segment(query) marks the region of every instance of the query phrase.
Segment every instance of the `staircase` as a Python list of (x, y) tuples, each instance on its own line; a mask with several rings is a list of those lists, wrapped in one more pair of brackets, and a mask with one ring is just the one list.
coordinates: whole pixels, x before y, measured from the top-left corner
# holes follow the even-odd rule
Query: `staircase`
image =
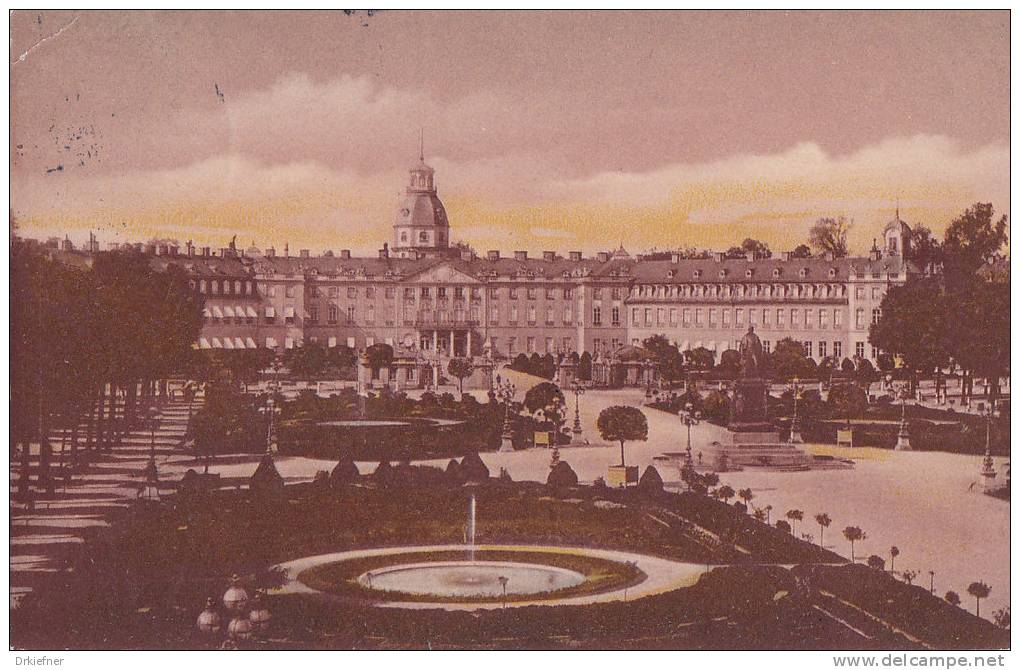
[[(205, 403), (200, 393), (190, 404), (181, 398), (164, 400), (139, 409), (139, 415), (147, 418), (122, 436), (120, 445), (105, 453), (85, 452), (84, 445), (87, 426), (84, 422), (78, 429), (79, 456), (90, 458), (87, 467), (72, 473), (70, 467), (70, 428), (53, 430), (50, 435), (53, 457), (51, 463), (55, 488), (50, 496), (38, 484), (39, 444), (32, 444), (29, 461), (32, 478), (32, 495), (28, 501), (20, 499), (21, 457), (13, 458), (10, 464), (11, 537), (10, 590), (11, 608), (16, 607), (21, 598), (49, 575), (59, 571), (78, 546), (110, 524), (111, 517), (135, 501), (144, 482), (142, 472), (153, 453), (158, 467), (174, 457), (187, 454), (184, 445), (189, 417)], [(170, 493), (175, 485), (166, 480), (166, 468), (160, 468), (160, 493)], [(124, 400), (119, 397), (114, 404), (117, 416), (123, 412)]]

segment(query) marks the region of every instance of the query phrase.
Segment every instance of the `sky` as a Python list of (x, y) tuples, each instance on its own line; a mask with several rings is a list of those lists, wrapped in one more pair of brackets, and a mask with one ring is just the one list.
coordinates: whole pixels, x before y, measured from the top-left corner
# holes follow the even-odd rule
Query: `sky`
[(240, 246), (374, 251), (392, 239), (392, 226), (422, 132), (426, 154), (451, 223), (451, 237), (483, 250), (602, 250), (623, 244), (630, 251), (684, 247), (727, 248), (750, 235), (782, 251), (805, 241), (810, 224), (822, 216), (852, 218), (851, 248), (864, 253), (899, 206), (901, 219), (940, 231), (974, 202), (992, 202), (998, 212), (1009, 214), (1009, 12), (376, 12), (16, 12), (11, 15), (11, 212), (24, 236), (86, 239), (90, 230), (103, 242), (168, 238), (221, 248), (236, 234)]

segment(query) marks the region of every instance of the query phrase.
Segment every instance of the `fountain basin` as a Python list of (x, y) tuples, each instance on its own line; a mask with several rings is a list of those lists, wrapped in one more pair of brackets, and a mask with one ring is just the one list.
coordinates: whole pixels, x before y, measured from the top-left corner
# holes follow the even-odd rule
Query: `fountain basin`
[(556, 566), (503, 561), (446, 561), (442, 562), (424, 562), (390, 566), (362, 573), (357, 580), (360, 585), (373, 590), (440, 597), (496, 598), (504, 594), (504, 585), (500, 578), (506, 578), (505, 593), (513, 596), (545, 593), (581, 585), (586, 579), (583, 573)]

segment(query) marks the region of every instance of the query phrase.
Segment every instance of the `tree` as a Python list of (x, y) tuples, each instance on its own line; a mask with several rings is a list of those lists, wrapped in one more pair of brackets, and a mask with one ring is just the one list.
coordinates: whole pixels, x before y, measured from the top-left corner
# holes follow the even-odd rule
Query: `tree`
[(900, 552), (897, 546), (893, 545), (890, 549), (890, 560), (891, 558), (890, 572), (895, 573), (895, 559), (899, 556)]
[(592, 356), (588, 351), (584, 351), (580, 356), (576, 374), (579, 379), (583, 381), (590, 381), (592, 374)]
[(809, 259), (812, 255), (811, 250), (809, 246), (805, 244), (799, 244), (795, 249), (790, 252), (790, 259)]
[(684, 355), (687, 363), (692, 369), (700, 371), (707, 371), (713, 368), (715, 361), (715, 353), (704, 347), (698, 347), (698, 348), (684, 352)]
[(918, 225), (911, 231), (910, 246), (910, 258), (926, 276), (933, 274), (942, 263), (943, 250), (941, 244), (933, 235), (930, 229), (922, 225)]
[(745, 488), (738, 491), (738, 497), (748, 506), (750, 505), (750, 501), (754, 498), (754, 494), (750, 488)]
[(797, 522), (803, 521), (804, 515), (804, 511), (797, 509), (791, 509), (786, 512), (786, 518), (792, 521), (795, 530)]
[(637, 488), (641, 492), (650, 496), (654, 496), (663, 492), (663, 482), (661, 477), (657, 470), (654, 466), (648, 465), (639, 480)]
[(816, 371), (816, 367), (813, 362), (807, 358), (802, 344), (788, 337), (782, 339), (777, 342), (771, 357), (773, 371), (777, 379), (787, 380), (812, 376), (812, 373)]
[(830, 253), (836, 258), (843, 258), (848, 254), (847, 239), (847, 234), (852, 225), (845, 217), (841, 216), (837, 218), (819, 218), (809, 231), (809, 239), (811, 246), (821, 253)]
[(901, 576), (908, 585), (912, 585), (913, 580), (917, 577), (918, 573), (916, 570), (909, 569), (901, 572)]
[(949, 342), (950, 324), (958, 315), (951, 315), (947, 308), (948, 304), (939, 278), (925, 278), (889, 288), (881, 303), (881, 317), (877, 323), (872, 323), (869, 330), (869, 342), (884, 353), (888, 352), (902, 358), (904, 366), (914, 372), (926, 373), (949, 364)]
[(815, 520), (820, 528), (820, 539), (819, 546), (824, 547), (824, 532), (831, 524), (832, 520), (827, 513), (819, 513), (815, 515)]
[(384, 343), (376, 343), (366, 348), (365, 353), (365, 358), (367, 366), (371, 369), (374, 375), (382, 368), (389, 367), (393, 359), (394, 351), (392, 346)]
[(714, 390), (707, 394), (702, 404), (702, 411), (706, 419), (712, 422), (720, 425), (724, 425), (728, 422), (731, 402), (729, 397), (725, 392)]
[(866, 539), (866, 535), (861, 528), (854, 526), (847, 526), (843, 532), (844, 537), (850, 542), (851, 548), (851, 563), (855, 562), (855, 542)]
[(1009, 605), (999, 609), (993, 615), (993, 619), (996, 625), (1000, 627), (1008, 630), (1010, 627), (1011, 609)]
[(567, 462), (561, 460), (552, 467), (547, 478), (547, 485), (555, 489), (563, 489), (577, 486), (578, 482), (578, 478), (575, 472)]
[(867, 396), (863, 389), (854, 384), (839, 384), (830, 388), (828, 399), (828, 403), (834, 415), (844, 417), (849, 421), (850, 417), (861, 417), (867, 407)]
[(564, 424), (566, 403), (563, 393), (558, 386), (551, 382), (542, 382), (529, 389), (524, 398), (524, 406), (532, 415), (541, 416), (543, 420), (548, 421), (554, 425), (557, 431)]
[(298, 347), (285, 350), (283, 357), (283, 361), (293, 374), (300, 377), (308, 377), (322, 374), (327, 364), (327, 351), (320, 343), (307, 342)]
[(872, 568), (880, 571), (884, 570), (885, 562), (883, 558), (877, 555), (872, 554), (868, 557), (867, 561), (867, 565)]
[(734, 497), (736, 493), (733, 488), (728, 485), (723, 485), (717, 490), (716, 495), (721, 499), (728, 504), (730, 499)]
[(627, 406), (611, 406), (601, 411), (597, 420), (597, 424), (601, 437), (608, 441), (620, 441), (621, 466), (625, 465), (625, 458), (624, 447), (625, 441), (632, 440), (647, 441), (648, 429), (647, 419), (642, 411), (635, 407)]
[(988, 597), (991, 591), (991, 587), (984, 583), (979, 581), (973, 582), (968, 586), (968, 594), (974, 597), (976, 602), (976, 616), (980, 617), (980, 600)]
[(353, 367), (357, 361), (357, 357), (355, 351), (351, 348), (345, 345), (327, 348), (327, 365), (342, 371)]
[(772, 253), (767, 243), (751, 238), (745, 238), (741, 244), (740, 248), (746, 253), (748, 252), (753, 253), (753, 257), (756, 259), (764, 259), (772, 257)]
[(720, 361), (715, 371), (726, 378), (735, 378), (740, 375), (741, 366), (740, 353), (736, 350), (732, 349), (728, 349), (723, 351), (720, 357)]
[(954, 591), (950, 590), (945, 593), (944, 598), (948, 603), (955, 606), (960, 606), (961, 602), (960, 596)]
[(949, 291), (954, 291), (961, 284), (965, 285), (982, 266), (994, 259), (1008, 241), (1007, 228), (1008, 218), (1004, 215), (994, 221), (994, 210), (991, 203), (976, 203), (950, 224), (945, 232), (943, 248), (944, 274)]
[(983, 376), (991, 382), (993, 398), (998, 396), (998, 379), (1006, 375), (1009, 368), (1011, 338), (1010, 323), (1010, 285), (974, 280), (966, 288), (950, 296), (947, 311), (954, 317), (949, 321), (947, 330), (948, 348), (954, 360), (963, 368)]
[(676, 345), (671, 343), (664, 335), (654, 335), (642, 341), (643, 346), (651, 356), (661, 377), (668, 383), (672, 383), (682, 378), (684, 369), (683, 362), (683, 356)]
[(775, 525), (776, 529), (782, 531), (791, 533), (793, 532), (790, 523), (782, 519), (778, 519)]
[(463, 397), (464, 393), (463, 388), (464, 379), (470, 377), (474, 371), (474, 364), (470, 358), (464, 358), (456, 357), (451, 359), (448, 364), (448, 371), (450, 375), (458, 379), (460, 395)]

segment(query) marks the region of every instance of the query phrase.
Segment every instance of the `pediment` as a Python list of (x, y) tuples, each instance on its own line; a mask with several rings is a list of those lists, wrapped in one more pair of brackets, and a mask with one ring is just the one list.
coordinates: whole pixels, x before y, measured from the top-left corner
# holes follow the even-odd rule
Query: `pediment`
[(481, 283), (478, 279), (446, 263), (442, 263), (428, 268), (408, 280), (410, 283), (421, 284), (477, 284)]

